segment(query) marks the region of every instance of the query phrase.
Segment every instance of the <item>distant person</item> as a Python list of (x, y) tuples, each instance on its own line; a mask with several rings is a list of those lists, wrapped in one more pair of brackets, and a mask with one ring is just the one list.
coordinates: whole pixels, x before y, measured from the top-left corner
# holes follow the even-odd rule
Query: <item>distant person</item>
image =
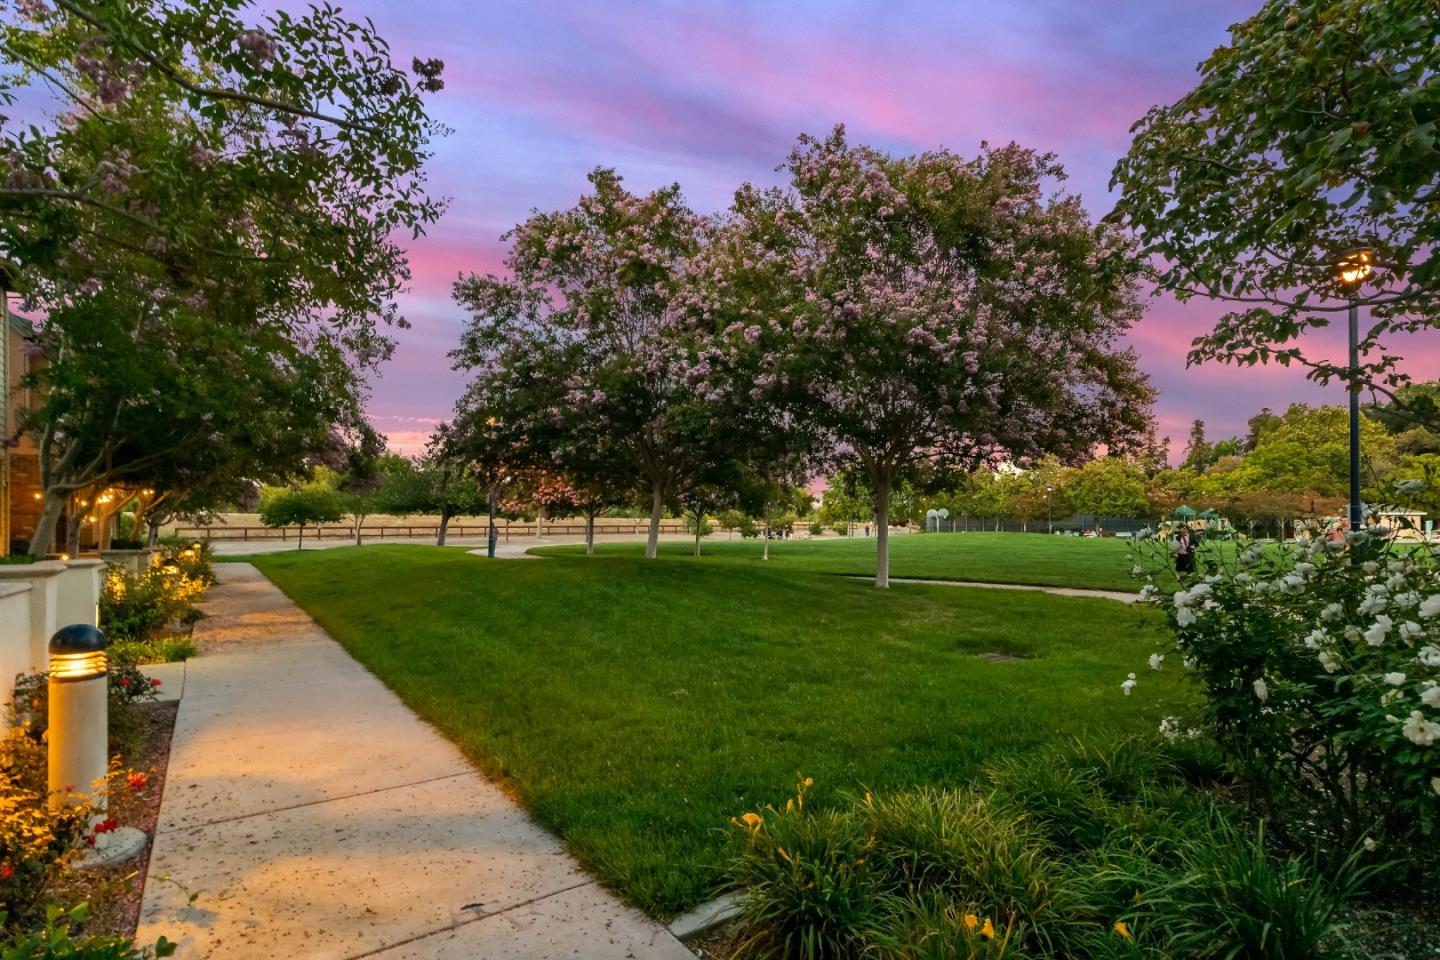
[(1175, 551), (1175, 569), (1177, 577), (1184, 574), (1194, 574), (1196, 571), (1195, 542), (1188, 526), (1182, 526), (1178, 532)]
[(871, 534), (871, 528), (868, 524), (864, 528), (864, 536), (868, 538)]

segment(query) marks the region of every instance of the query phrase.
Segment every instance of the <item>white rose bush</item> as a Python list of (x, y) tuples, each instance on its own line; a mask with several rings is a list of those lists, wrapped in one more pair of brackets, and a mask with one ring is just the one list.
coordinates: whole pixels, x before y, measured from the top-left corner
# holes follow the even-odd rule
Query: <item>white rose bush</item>
[[(1307, 845), (1316, 843), (1342, 856), (1368, 839), (1367, 848), (1433, 837), (1440, 822), (1440, 569), (1436, 548), (1383, 531), (1380, 535), (1325, 536), (1296, 544), (1263, 544), (1240, 538), (1206, 542), (1199, 548), (1199, 573), (1177, 582), (1166, 542), (1142, 533), (1131, 557), (1144, 581), (1141, 600), (1162, 610), (1171, 624), (1175, 656), (1151, 655), (1150, 669), (1181, 669), (1201, 691), (1197, 717), (1166, 716), (1159, 731), (1167, 739), (1208, 735), (1279, 836)], [(1133, 672), (1121, 686), (1126, 697), (1144, 688)]]

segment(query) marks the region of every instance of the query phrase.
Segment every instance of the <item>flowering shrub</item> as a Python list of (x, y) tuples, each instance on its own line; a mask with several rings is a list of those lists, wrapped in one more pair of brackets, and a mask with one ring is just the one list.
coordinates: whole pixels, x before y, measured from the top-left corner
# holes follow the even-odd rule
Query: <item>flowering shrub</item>
[[(1317, 832), (1333, 853), (1433, 834), (1440, 819), (1440, 590), (1435, 552), (1419, 544), (1357, 533), (1345, 538), (1331, 535), (1294, 545), (1265, 545), (1241, 539), (1201, 545), (1199, 574), (1173, 590), (1161, 590), (1159, 582), (1175, 583), (1167, 545), (1152, 538), (1137, 541), (1135, 575), (1147, 579), (1141, 598), (1164, 611), (1172, 627), (1174, 650), (1150, 655), (1150, 670), (1186, 668), (1205, 694), (1198, 718), (1166, 717), (1159, 729), (1168, 738), (1208, 733), (1278, 829), (1296, 841)], [(1120, 686), (1127, 697), (1140, 683), (1133, 672)]]
[(87, 829), (87, 811), (79, 807), (66, 807), (54, 812), (49, 809), (44, 791), (45, 745), (17, 730), (0, 742), (0, 913), (8, 916), (8, 922), (23, 927), (41, 918), (46, 897), (63, 872), (65, 863), (81, 849)]
[(100, 625), (111, 641), (138, 641), (151, 639), (170, 625), (192, 619), (195, 614), (194, 602), (202, 596), (213, 578), (207, 581), (204, 571), (194, 566), (188, 573), (184, 566), (174, 573), (157, 564), (137, 575), (120, 566), (112, 565), (105, 577), (99, 605)]

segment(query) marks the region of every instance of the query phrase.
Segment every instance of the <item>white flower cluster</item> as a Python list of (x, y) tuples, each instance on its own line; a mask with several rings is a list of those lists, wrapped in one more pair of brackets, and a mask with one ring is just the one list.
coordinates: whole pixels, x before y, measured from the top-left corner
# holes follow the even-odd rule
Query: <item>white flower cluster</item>
[[(1212, 682), (1212, 695), (1246, 689), (1255, 698), (1258, 715), (1276, 715), (1293, 697), (1312, 697), (1315, 681), (1284, 666), (1300, 653), (1335, 681), (1326, 696), (1353, 698), (1355, 716), (1372, 717), (1386, 750), (1408, 744), (1424, 748), (1425, 779), (1440, 795), (1440, 748), (1440, 714), (1440, 550), (1435, 555), (1416, 544), (1395, 544), (1387, 551), (1377, 549), (1376, 535), (1318, 539), (1290, 548), (1251, 543), (1233, 554), (1228, 572), (1189, 584), (1165, 597), (1150, 580), (1141, 591), (1141, 601), (1169, 608), (1176, 630), (1176, 646), (1189, 666), (1197, 657), (1211, 676), (1225, 677), (1227, 651), (1242, 643), (1258, 643), (1261, 650), (1293, 643), (1293, 649), (1275, 660), (1278, 672), (1233, 670), (1227, 679)], [(1374, 549), (1383, 558), (1352, 567), (1349, 549)], [(1180, 719), (1167, 716), (1158, 732), (1168, 740), (1180, 736)], [(1132, 672), (1121, 686), (1126, 697), (1136, 688), (1136, 675)], [(1152, 670), (1160, 670), (1165, 655), (1155, 654), (1148, 659)], [(1286, 622), (1295, 624), (1289, 640), (1285, 639)]]

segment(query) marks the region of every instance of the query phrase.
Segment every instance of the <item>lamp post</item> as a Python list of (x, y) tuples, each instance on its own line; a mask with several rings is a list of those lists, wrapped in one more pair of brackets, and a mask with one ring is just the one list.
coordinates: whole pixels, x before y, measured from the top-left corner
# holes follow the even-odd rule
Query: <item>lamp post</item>
[(1053, 535), (1053, 520), (1051, 496), (1053, 491), (1053, 485), (1047, 485), (1045, 489), (1046, 493), (1047, 507), (1047, 533)]
[(104, 793), (95, 790), (95, 784), (106, 777), (108, 762), (108, 671), (107, 642), (104, 634), (93, 625), (75, 624), (58, 629), (49, 642), (48, 709), (48, 783), (52, 807), (88, 801), (92, 807), (104, 807)]
[[(1360, 497), (1360, 453), (1358, 315), (1358, 287), (1371, 275), (1373, 268), (1373, 255), (1369, 249), (1358, 249), (1345, 254), (1337, 265), (1338, 280), (1349, 293), (1348, 325), (1349, 415), (1349, 491), (1348, 526), (1351, 533), (1360, 531), (1362, 524), (1362, 507)], [(1357, 551), (1352, 550), (1352, 561), (1358, 562), (1360, 558)]]

